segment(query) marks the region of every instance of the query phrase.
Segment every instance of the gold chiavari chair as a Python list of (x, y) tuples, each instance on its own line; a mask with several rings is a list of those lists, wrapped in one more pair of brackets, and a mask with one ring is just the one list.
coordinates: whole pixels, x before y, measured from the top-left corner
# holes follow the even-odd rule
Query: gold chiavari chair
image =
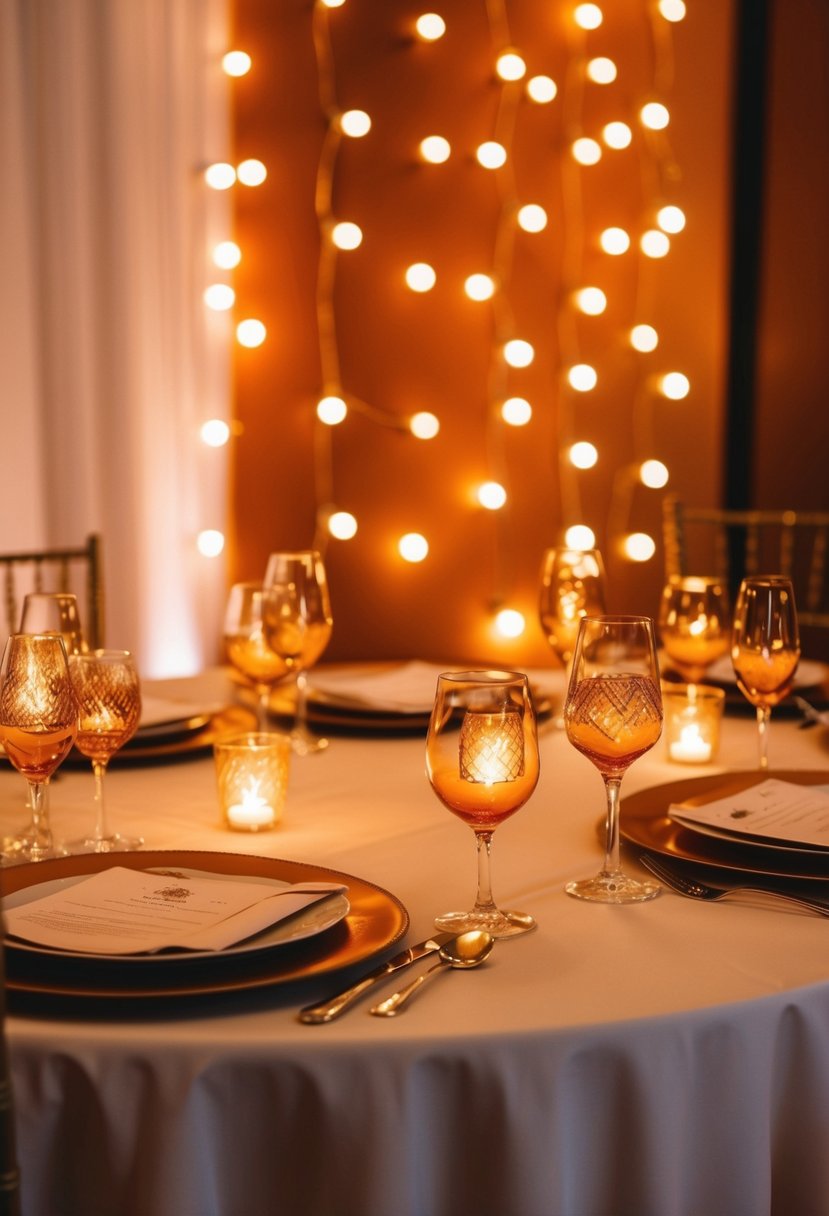
[(18, 630), (23, 597), (30, 591), (49, 591), (74, 592), (78, 595), (82, 624), (85, 636), (92, 649), (104, 646), (104, 600), (101, 537), (92, 533), (82, 547), (0, 554), (0, 567), (3, 579), (3, 596), (7, 633)]

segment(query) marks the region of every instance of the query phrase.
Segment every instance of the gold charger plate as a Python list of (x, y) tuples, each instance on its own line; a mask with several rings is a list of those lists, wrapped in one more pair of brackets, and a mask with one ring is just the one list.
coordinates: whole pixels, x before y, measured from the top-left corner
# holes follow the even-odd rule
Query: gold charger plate
[(218, 953), (212, 958), (177, 959), (175, 967), (159, 958), (157, 966), (145, 959), (139, 968), (129, 959), (34, 954), (16, 947), (15, 941), (5, 939), (6, 990), (12, 1001), (16, 995), (104, 1000), (137, 1000), (187, 998), (266, 988), (303, 980), (362, 963), (398, 942), (408, 930), (409, 916), (401, 901), (382, 888), (358, 877), (321, 866), (266, 857), (204, 851), (147, 851), (125, 853), (83, 854), (0, 869), (0, 884), (4, 896), (39, 883), (72, 876), (93, 874), (114, 865), (132, 868), (197, 869), (220, 874), (271, 878), (287, 882), (328, 881), (346, 884), (350, 908), (344, 920), (311, 938), (246, 955)]
[[(161, 740), (157, 738), (143, 740), (138, 734), (113, 756), (110, 765), (116, 765), (140, 761), (195, 756), (210, 750), (217, 739), (225, 735), (257, 729), (257, 717), (254, 711), (244, 706), (231, 705), (216, 713), (209, 715), (206, 721), (196, 729), (186, 731)], [(67, 763), (90, 765), (90, 760), (74, 749), (68, 758)]]
[(724, 869), (777, 876), (813, 879), (829, 879), (829, 861), (824, 853), (776, 849), (765, 844), (761, 847), (737, 841), (733, 842), (696, 832), (680, 825), (667, 815), (670, 804), (690, 801), (699, 803), (744, 790), (770, 778), (802, 785), (829, 784), (829, 772), (825, 771), (753, 771), (713, 775), (688, 779), (648, 788), (621, 799), (620, 832), (623, 840), (652, 852)]

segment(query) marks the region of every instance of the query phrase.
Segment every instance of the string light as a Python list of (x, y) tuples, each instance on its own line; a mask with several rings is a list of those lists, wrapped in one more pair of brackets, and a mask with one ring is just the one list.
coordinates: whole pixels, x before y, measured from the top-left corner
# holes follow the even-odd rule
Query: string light
[(222, 552), (224, 548), (225, 540), (224, 534), (220, 531), (215, 529), (205, 529), (198, 533), (196, 540), (196, 545), (199, 552), (202, 556), (209, 558), (214, 558), (219, 556)]
[(588, 392), (594, 389), (598, 381), (598, 376), (595, 368), (588, 364), (577, 364), (567, 370), (567, 379), (570, 385), (578, 392)]
[(234, 242), (229, 240), (218, 243), (214, 248), (212, 254), (212, 260), (217, 267), (228, 270), (235, 268), (241, 261), (241, 251), (238, 245)]
[(340, 128), (343, 134), (351, 138), (362, 138), (368, 134), (372, 125), (370, 116), (364, 110), (354, 109), (346, 111), (340, 115), (339, 122)]
[(585, 441), (580, 441), (570, 446), (568, 454), (570, 462), (573, 466), (582, 470), (586, 470), (595, 466), (598, 460), (598, 451), (593, 444)]
[(255, 187), (262, 184), (267, 179), (267, 170), (265, 165), (260, 160), (254, 159), (247, 159), (238, 165), (236, 171), (236, 175), (239, 182), (244, 185), (250, 187)]
[(669, 111), (664, 104), (657, 102), (648, 102), (640, 109), (640, 120), (645, 127), (651, 130), (662, 130), (668, 126), (670, 119)]
[(687, 376), (680, 372), (669, 372), (661, 377), (660, 383), (660, 389), (664, 396), (672, 400), (680, 400), (685, 398), (690, 392), (690, 382)]
[(526, 75), (526, 64), (522, 56), (511, 49), (501, 54), (496, 61), (496, 73), (502, 80), (512, 82), (520, 80)]
[(588, 526), (583, 524), (569, 526), (565, 533), (565, 544), (568, 548), (575, 549), (591, 549), (596, 547), (596, 539), (594, 531)]
[(615, 62), (607, 57), (597, 57), (589, 60), (586, 69), (587, 78), (596, 84), (607, 85), (616, 80), (617, 74), (617, 68)]
[(445, 137), (437, 135), (432, 135), (424, 138), (419, 145), (420, 154), (423, 160), (432, 164), (441, 164), (446, 162), (451, 154), (451, 145)]
[(446, 24), (443, 18), (438, 13), (424, 13), (416, 19), (415, 28), (417, 34), (423, 41), (432, 42), (439, 40), (446, 33)]
[(536, 355), (532, 344), (525, 340), (519, 339), (511, 339), (504, 345), (503, 352), (505, 362), (510, 366), (517, 369), (525, 368), (531, 365)]
[(344, 399), (335, 395), (329, 395), (320, 399), (317, 404), (316, 413), (319, 420), (328, 426), (336, 426), (341, 424), (347, 416), (348, 408)]
[(612, 121), (604, 126), (602, 130), (602, 137), (606, 145), (615, 150), (621, 150), (628, 147), (632, 143), (633, 134), (630, 127), (622, 121)]
[(436, 437), (440, 429), (439, 419), (432, 413), (427, 411), (420, 411), (412, 416), (409, 421), (409, 428), (413, 436), (422, 440), (429, 440)]
[(504, 608), (496, 613), (494, 621), (496, 632), (503, 638), (514, 639), (520, 637), (526, 630), (526, 620), (523, 614), (516, 609)]
[(530, 99), (537, 104), (548, 104), (554, 100), (558, 91), (556, 83), (551, 77), (544, 75), (536, 75), (527, 80), (526, 91)]
[(206, 184), (213, 190), (225, 190), (231, 188), (236, 182), (236, 171), (233, 165), (223, 162), (216, 162), (205, 169), (205, 176)]
[(575, 23), (583, 30), (594, 30), (600, 27), (603, 21), (603, 14), (598, 5), (590, 3), (582, 3), (577, 6), (573, 15)]
[(336, 247), (343, 251), (352, 251), (358, 248), (362, 242), (363, 238), (362, 230), (356, 223), (349, 221), (342, 221), (334, 224), (331, 230), (331, 240)]
[(410, 563), (420, 563), (428, 556), (429, 546), (425, 537), (421, 534), (414, 532), (402, 535), (398, 542), (398, 550), (402, 559)]
[(545, 229), (549, 218), (544, 208), (537, 204), (526, 204), (520, 208), (517, 214), (517, 222), (522, 229), (529, 233), (539, 233)]
[(631, 329), (630, 334), (630, 341), (633, 348), (641, 353), (647, 353), (651, 352), (657, 348), (659, 339), (658, 334), (653, 326), (646, 324), (638, 324)]
[(228, 423), (221, 419), (211, 419), (204, 422), (200, 429), (200, 437), (208, 447), (219, 448), (225, 445), (230, 441), (231, 429)]
[(575, 304), (579, 311), (590, 316), (597, 316), (603, 314), (608, 304), (606, 294), (599, 287), (589, 286), (578, 290), (575, 294)]
[(629, 234), (622, 227), (613, 226), (603, 230), (600, 235), (599, 242), (602, 249), (611, 256), (619, 256), (627, 252), (630, 247), (631, 241)]
[(655, 555), (656, 547), (654, 539), (648, 534), (641, 532), (637, 532), (628, 535), (624, 539), (623, 546), (626, 556), (631, 560), (639, 563), (648, 561)]
[(328, 517), (327, 526), (329, 532), (335, 539), (344, 540), (352, 539), (356, 535), (359, 525), (354, 515), (345, 511), (335, 511)]
[(521, 397), (511, 397), (502, 402), (500, 414), (504, 422), (513, 427), (525, 427), (532, 419), (532, 408), (528, 400)]
[(676, 234), (684, 230), (686, 219), (684, 212), (678, 206), (672, 205), (668, 205), (662, 207), (657, 214), (657, 222), (660, 228), (665, 232), (671, 234)]
[(265, 326), (260, 320), (251, 318), (240, 321), (235, 329), (238, 342), (244, 347), (252, 349), (261, 346), (267, 337), (267, 331)]
[(499, 482), (489, 481), (479, 485), (476, 496), (479, 504), (487, 510), (500, 510), (506, 503), (508, 497), (505, 489)]
[(640, 248), (647, 257), (655, 259), (665, 257), (670, 249), (670, 240), (666, 233), (658, 229), (652, 229), (644, 232), (640, 239)]
[(426, 263), (416, 263), (409, 266), (405, 272), (405, 281), (411, 290), (418, 293), (424, 293), (430, 291), (435, 285), (437, 276), (433, 267)]
[(660, 489), (667, 485), (669, 480), (669, 470), (663, 462), (655, 459), (649, 459), (642, 463), (639, 471), (640, 479), (643, 485), (652, 489)]
[(507, 159), (507, 153), (503, 145), (491, 139), (479, 145), (476, 150), (476, 158), (481, 166), (489, 170), (499, 169), (504, 165)]
[(464, 283), (464, 290), (469, 299), (479, 302), (489, 300), (495, 293), (495, 283), (491, 276), (483, 273), (476, 273), (467, 277)]
[(666, 20), (670, 22), (678, 22), (683, 20), (686, 15), (686, 6), (683, 0), (659, 0), (658, 9), (661, 16)]
[(211, 284), (204, 291), (203, 298), (207, 307), (214, 311), (226, 311), (232, 308), (235, 302), (235, 291), (231, 286), (224, 284)]
[(595, 140), (589, 137), (579, 137), (572, 144), (571, 151), (574, 158), (578, 163), (584, 166), (591, 166), (597, 164), (602, 156), (601, 145)]
[(225, 73), (231, 77), (241, 77), (245, 75), (250, 71), (252, 64), (251, 57), (246, 52), (239, 50), (234, 50), (226, 53), (222, 59), (222, 67)]

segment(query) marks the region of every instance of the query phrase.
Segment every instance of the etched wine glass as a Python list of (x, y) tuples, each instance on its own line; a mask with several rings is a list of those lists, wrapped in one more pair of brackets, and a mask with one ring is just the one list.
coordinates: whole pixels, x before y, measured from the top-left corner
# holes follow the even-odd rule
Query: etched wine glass
[(6, 644), (0, 669), (0, 739), (13, 766), (27, 779), (32, 820), (26, 832), (3, 839), (3, 860), (12, 862), (37, 861), (66, 854), (66, 849), (55, 843), (51, 829), (49, 807), (49, 780), (71, 749), (78, 730), (78, 710), (69, 673), (66, 650), (62, 638), (52, 634), (11, 634)]
[(768, 736), (772, 706), (778, 705), (791, 691), (800, 656), (799, 628), (793, 587), (789, 578), (777, 575), (761, 575), (742, 579), (736, 602), (732, 638), (731, 657), (738, 685), (743, 694), (756, 709), (758, 728), (759, 770), (768, 769)]
[(497, 827), (524, 805), (534, 791), (540, 774), (536, 719), (527, 677), (521, 673), (486, 670), (442, 673), (438, 678), (435, 699), (427, 734), (426, 769), (433, 790), (444, 805), (474, 831), (479, 865), (476, 901), (471, 910), (450, 912), (436, 917), (436, 927), (456, 933), (482, 929), (497, 938), (512, 937), (535, 928), (535, 919), (527, 913), (500, 909), (494, 901), (491, 888), (490, 859), (493, 834)]
[(269, 728), (269, 703), (273, 688), (288, 676), (289, 668), (285, 660), (268, 645), (265, 635), (263, 614), (264, 588), (262, 582), (241, 582), (233, 585), (230, 590), (224, 620), (224, 641), (229, 662), (255, 690), (257, 701), (258, 730), (266, 733)]
[(656, 883), (634, 879), (622, 871), (620, 860), (619, 822), (621, 781), (629, 766), (656, 743), (662, 731), (663, 712), (652, 619), (639, 616), (600, 616), (581, 619), (565, 708), (565, 725), (569, 741), (596, 766), (604, 780), (606, 795), (605, 858), (597, 876), (567, 883), (564, 889), (572, 896), (591, 901), (618, 904), (645, 901), (657, 895), (661, 888)]
[(77, 598), (74, 594), (61, 592), (30, 592), (24, 597), (19, 632), (30, 634), (59, 633), (63, 638), (67, 655), (82, 653), (88, 649), (83, 634), (78, 607)]
[[(606, 612), (604, 567), (600, 551), (596, 549), (583, 550), (566, 548), (548, 548), (543, 554), (539, 598), (539, 617), (542, 630), (550, 646), (565, 670), (567, 684), (580, 621), (584, 615), (600, 615)], [(563, 713), (554, 720), (559, 729), (564, 726)]]
[(84, 654), (70, 656), (69, 669), (78, 707), (77, 750), (91, 760), (95, 783), (95, 822), (92, 834), (67, 844), (70, 852), (106, 852), (135, 850), (141, 847), (144, 839), (110, 831), (108, 827), (105, 800), (105, 774), (111, 757), (135, 734), (141, 715), (140, 679), (132, 655), (126, 650), (101, 649)]
[(731, 627), (730, 622), (728, 590), (724, 583), (716, 578), (692, 576), (674, 576), (666, 583), (661, 595), (658, 626), (661, 644), (672, 665), (688, 684), (701, 682), (712, 663), (728, 653)]
[(328, 739), (314, 734), (307, 726), (307, 673), (319, 659), (329, 642), (333, 625), (326, 571), (320, 553), (314, 550), (271, 552), (265, 574), (263, 615), (265, 637), (268, 645), (284, 664), (287, 672), (296, 676), (296, 708), (291, 738), (293, 750), (300, 756), (320, 751), (328, 746)]

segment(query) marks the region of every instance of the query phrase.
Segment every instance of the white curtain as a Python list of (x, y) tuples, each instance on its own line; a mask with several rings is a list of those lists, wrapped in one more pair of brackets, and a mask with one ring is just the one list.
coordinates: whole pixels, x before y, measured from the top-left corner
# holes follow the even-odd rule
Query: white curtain
[(227, 48), (228, 0), (0, 0), (0, 215), (5, 267), (0, 279), (0, 365), (3, 369), (0, 552), (78, 543), (92, 530), (103, 534), (107, 645), (132, 648), (145, 675), (188, 674), (217, 657), (225, 583), (224, 562), (199, 555), (194, 541), (203, 528), (225, 529), (227, 455), (200, 442), (199, 427), (207, 418), (230, 416), (230, 323), (226, 314), (211, 314), (201, 301), (204, 287), (219, 276), (209, 261), (212, 244), (230, 236), (230, 201), (204, 185), (204, 165), (229, 158), (229, 101), (220, 59)]

